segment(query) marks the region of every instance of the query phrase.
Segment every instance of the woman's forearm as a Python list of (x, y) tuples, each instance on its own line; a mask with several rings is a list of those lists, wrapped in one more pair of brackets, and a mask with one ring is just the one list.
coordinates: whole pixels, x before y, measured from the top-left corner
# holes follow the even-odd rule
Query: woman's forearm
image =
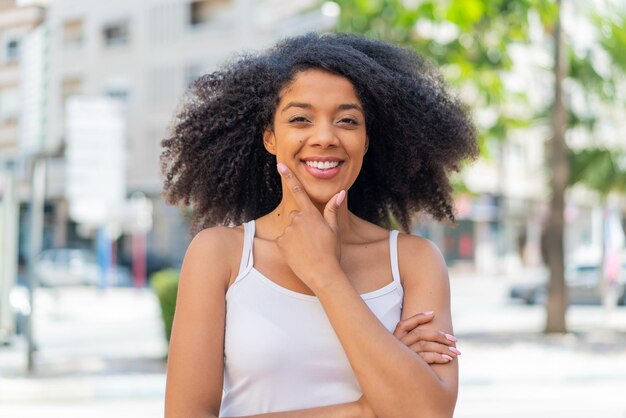
[(445, 383), (423, 359), (408, 348), (392, 335), (378, 320), (351, 285), (343, 272), (337, 272), (337, 276), (315, 290), (351, 364), (365, 396), (378, 416), (385, 417), (452, 417), (456, 396), (455, 390), (447, 387)]

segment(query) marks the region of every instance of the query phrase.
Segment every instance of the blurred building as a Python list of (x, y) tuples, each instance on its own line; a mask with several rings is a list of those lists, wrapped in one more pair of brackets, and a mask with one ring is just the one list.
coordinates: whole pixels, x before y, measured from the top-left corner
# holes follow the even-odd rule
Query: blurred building
[(45, 16), (44, 9), (36, 5), (18, 6), (15, 0), (2, 0), (0, 4), (0, 155), (7, 156), (16, 154), (20, 146), (18, 139), (19, 123), (22, 101), (19, 94), (28, 80), (22, 77), (22, 70), (21, 55), (24, 39), (44, 21)]
[(25, 136), (32, 139), (37, 133), (37, 129), (43, 125), (34, 121), (41, 113), (42, 105), (42, 94), (37, 94), (38, 82), (43, 76), (43, 67), (37, 59), (42, 57), (39, 48), (43, 34), (40, 29), (45, 17), (44, 9), (33, 2), (21, 2), (2, 0), (0, 4), (0, 339), (14, 332), (15, 323), (9, 305), (9, 293), (17, 280), (18, 272), (18, 247), (20, 207), (26, 191), (21, 186), (16, 172), (24, 166), (22, 157), (27, 150), (22, 140)]
[[(465, 252), (459, 251), (459, 259), (469, 256), (476, 270), (481, 273), (511, 273), (523, 267), (541, 264), (541, 234), (547, 211), (546, 203), (549, 193), (547, 188), (545, 162), (545, 143), (550, 134), (548, 130), (539, 126), (511, 132), (506, 141), (496, 145), (490, 150), (492, 159), (482, 159), (464, 171), (464, 179), (467, 186), (476, 195), (460, 195), (457, 202), (459, 228), (461, 236), (468, 229), (473, 237), (472, 244), (465, 243)], [(452, 242), (463, 249), (462, 242), (453, 237)]]
[[(163, 261), (175, 263), (181, 260), (189, 238), (187, 225), (179, 209), (164, 205), (159, 197), (161, 186), (159, 158), (161, 141), (165, 136), (176, 107), (188, 85), (200, 75), (215, 68), (234, 54), (267, 46), (277, 39), (286, 35), (332, 27), (333, 19), (314, 6), (318, 2), (306, 0), (285, 2), (272, 0), (114, 0), (103, 2), (92, 0), (55, 0), (49, 4), (47, 23), (49, 34), (49, 79), (46, 134), (47, 148), (63, 150), (66, 137), (64, 121), (65, 104), (70, 97), (77, 95), (111, 97), (123, 102), (126, 110), (126, 193), (142, 192), (154, 201), (154, 225), (149, 237), (149, 254)], [(49, 170), (48, 198), (54, 201), (56, 225), (54, 246), (71, 245), (72, 238), (80, 239), (82, 229), (70, 219), (63, 187), (68, 178), (62, 162)], [(128, 257), (128, 246), (122, 236), (120, 258)]]
[(461, 176), (466, 191), (455, 194), (456, 225), (436, 222), (428, 218), (417, 220), (415, 232), (433, 240), (441, 250), (449, 266), (457, 269), (491, 275), (518, 271), (523, 267), (541, 265), (541, 233), (547, 210), (546, 200), (548, 193), (545, 177), (546, 173), (544, 165), (546, 139), (550, 133), (539, 127), (512, 133), (507, 140), (492, 146), (489, 159), (482, 158), (464, 169)]

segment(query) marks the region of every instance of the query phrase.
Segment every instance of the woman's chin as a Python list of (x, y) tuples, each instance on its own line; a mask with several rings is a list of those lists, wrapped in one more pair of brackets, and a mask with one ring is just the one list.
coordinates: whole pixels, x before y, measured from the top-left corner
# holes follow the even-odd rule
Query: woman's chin
[(323, 193), (315, 194), (309, 193), (309, 197), (313, 204), (314, 203), (316, 206), (321, 205), (326, 205), (339, 191), (331, 193)]

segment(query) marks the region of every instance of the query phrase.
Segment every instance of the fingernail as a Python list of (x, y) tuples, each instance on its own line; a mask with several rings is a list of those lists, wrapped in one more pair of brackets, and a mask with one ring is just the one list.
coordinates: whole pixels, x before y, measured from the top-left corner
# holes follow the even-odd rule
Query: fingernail
[(461, 352), (457, 349), (454, 347), (450, 347), (449, 350), (457, 355), (461, 355)]
[(449, 360), (447, 361), (451, 361), (454, 359), (450, 356), (445, 354), (442, 354), (442, 356), (443, 358)]
[(336, 199), (336, 204), (338, 207), (342, 203), (344, 199), (346, 194), (345, 190), (341, 190), (339, 194)]
[(433, 315), (434, 313), (434, 311), (427, 311), (422, 314), (426, 315)]
[(287, 170), (287, 167), (282, 163), (278, 163), (277, 166), (277, 168), (279, 172), (284, 174)]
[(453, 342), (457, 342), (458, 340), (457, 338), (449, 334), (445, 334), (446, 338), (451, 341)]

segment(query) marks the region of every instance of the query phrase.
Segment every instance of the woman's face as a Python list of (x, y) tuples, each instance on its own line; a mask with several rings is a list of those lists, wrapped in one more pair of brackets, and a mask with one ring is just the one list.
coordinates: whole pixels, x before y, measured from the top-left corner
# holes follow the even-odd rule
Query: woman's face
[(325, 203), (336, 193), (343, 189), (347, 190), (354, 182), (360, 171), (367, 146), (364, 111), (351, 82), (344, 77), (321, 70), (313, 69), (297, 73), (294, 79), (280, 94), (280, 100), (275, 113), (273, 130), (266, 130), (264, 134), (264, 144), (267, 150), (276, 156), (277, 162), (282, 162), (295, 174), (314, 203)]

